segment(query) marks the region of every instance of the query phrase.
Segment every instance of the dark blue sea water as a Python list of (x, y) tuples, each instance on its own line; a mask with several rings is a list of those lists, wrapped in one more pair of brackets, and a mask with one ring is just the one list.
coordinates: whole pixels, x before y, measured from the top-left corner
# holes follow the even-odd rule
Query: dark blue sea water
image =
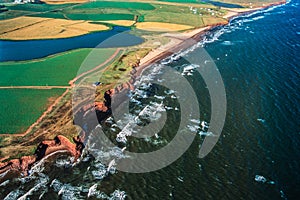
[[(131, 29), (124, 27), (114, 26), (111, 30), (107, 31), (97, 32), (71, 38), (57, 39), (34, 40), (16, 41), (0, 40), (0, 61), (15, 61), (28, 60), (40, 58), (74, 49), (81, 48), (93, 48), (105, 41), (107, 42), (101, 45), (102, 48), (109, 47), (120, 47), (136, 45), (144, 41), (143, 39), (127, 33), (119, 34), (124, 31), (128, 31)], [(111, 38), (116, 35), (118, 35), (117, 37)], [(107, 39), (112, 38), (109, 40)]]
[[(98, 160), (86, 158), (72, 168), (70, 164), (72, 159), (66, 155), (61, 155), (40, 163), (33, 168), (31, 176), (8, 181), (0, 186), (1, 196), (19, 197), (23, 195), (32, 199), (84, 199), (88, 197), (92, 199), (121, 199), (126, 196), (126, 199), (298, 199), (300, 194), (300, 122), (299, 118), (300, 110), (300, 95), (299, 91), (300, 79), (300, 0), (295, 0), (284, 5), (258, 12), (254, 14), (234, 19), (229, 25), (215, 30), (206, 37), (206, 42), (201, 42), (199, 46), (203, 45), (215, 63), (222, 77), (225, 86), (227, 101), (227, 112), (225, 125), (218, 143), (206, 157), (200, 159), (198, 155), (200, 146), (203, 141), (204, 134), (197, 131), (196, 138), (188, 150), (177, 160), (169, 166), (154, 172), (138, 174), (120, 172), (113, 166), (106, 175), (107, 166), (102, 165)], [(159, 119), (161, 110), (168, 110), (168, 119), (164, 128), (158, 135), (146, 140), (136, 140), (129, 138), (127, 142), (119, 147), (127, 146), (128, 150), (137, 152), (151, 149), (158, 149), (168, 144), (176, 131), (181, 112), (180, 106), (172, 96), (173, 92), (163, 87), (152, 85), (143, 85), (132, 97), (131, 116), (120, 122), (115, 122), (110, 118), (102, 125), (107, 134), (113, 140), (120, 131), (117, 127), (130, 122), (136, 113), (140, 114), (145, 103), (149, 105), (146, 116)], [(210, 121), (210, 98), (205, 84), (200, 75), (196, 73), (197, 63), (190, 63), (180, 59), (169, 64), (175, 69), (183, 73), (198, 95), (201, 114), (199, 121)], [(152, 74), (143, 77), (149, 79), (153, 76), (162, 76), (165, 65), (159, 64), (152, 68)], [(99, 153), (104, 157), (108, 155), (121, 156), (120, 150), (115, 148), (104, 154), (99, 149)], [(197, 130), (197, 120), (193, 120), (194, 126), (188, 126), (189, 130)], [(201, 50), (196, 48), (186, 55), (196, 54)], [(90, 145), (87, 149), (92, 151), (94, 141), (90, 141)]]
[(222, 2), (218, 1), (203, 0), (201, 1), (209, 3), (216, 6), (218, 6), (228, 8), (242, 8), (242, 6), (235, 4)]

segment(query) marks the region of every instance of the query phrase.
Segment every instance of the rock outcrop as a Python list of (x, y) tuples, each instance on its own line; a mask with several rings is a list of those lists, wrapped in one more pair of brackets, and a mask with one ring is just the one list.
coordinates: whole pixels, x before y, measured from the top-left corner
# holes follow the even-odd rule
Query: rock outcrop
[(18, 171), (24, 174), (24, 175), (28, 175), (28, 171), (34, 163), (40, 160), (46, 156), (58, 151), (64, 150), (68, 152), (73, 156), (75, 157), (75, 160), (77, 160), (81, 154), (84, 147), (84, 145), (79, 137), (73, 138), (74, 143), (73, 143), (68, 139), (62, 135), (58, 135), (52, 140), (47, 140), (43, 141), (38, 145), (37, 150), (36, 150), (34, 155), (28, 156), (24, 156), (19, 159), (13, 159), (9, 161), (1, 163), (0, 164), (0, 174), (5, 172), (9, 170), (13, 170)]

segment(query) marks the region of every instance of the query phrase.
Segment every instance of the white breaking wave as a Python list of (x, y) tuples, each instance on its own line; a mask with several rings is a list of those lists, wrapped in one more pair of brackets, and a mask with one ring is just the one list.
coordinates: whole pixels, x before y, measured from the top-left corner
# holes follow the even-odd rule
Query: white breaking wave
[(185, 67), (184, 68), (182, 73), (180, 74), (184, 75), (191, 76), (194, 71), (194, 69), (201, 67), (198, 65), (192, 64), (190, 65), (189, 65)]
[(132, 135), (133, 133), (137, 133), (139, 132), (139, 128), (138, 123), (141, 122), (141, 119), (147, 119), (145, 120), (155, 121), (161, 118), (161, 112), (165, 112), (166, 110), (163, 103), (151, 102), (150, 101), (150, 105), (147, 105), (143, 110), (139, 112), (137, 116), (131, 115), (127, 115), (127, 118), (118, 121), (118, 125), (119, 127), (123, 127), (122, 129), (117, 135), (116, 141), (122, 143), (126, 143), (127, 141), (127, 137)]
[(46, 187), (47, 182), (48, 184), (49, 178), (49, 177), (45, 175), (41, 176), (43, 174), (39, 174), (40, 177), (39, 178), (36, 185), (30, 189), (30, 190), (20, 197), (19, 196), (18, 200), (25, 200), (29, 198), (26, 198), (30, 195), (31, 195), (35, 192), (41, 189), (44, 189), (44, 192), (47, 188)]
[(255, 181), (263, 183), (265, 183), (267, 180), (264, 176), (258, 175), (255, 176)]
[(97, 189), (98, 185), (96, 184), (95, 184), (89, 188), (87, 197), (90, 198), (90, 197), (94, 197), (98, 199), (108, 199), (109, 197), (109, 196), (105, 194), (105, 193), (98, 190)]
[(126, 191), (116, 190), (111, 194), (111, 195), (109, 199), (110, 200), (125, 200), (126, 196), (127, 196), (125, 192)]
[(23, 192), (19, 190), (14, 190), (16, 191), (12, 191), (3, 199), (6, 200), (13, 200), (17, 199), (17, 197), (21, 195), (22, 193), (23, 195)]
[(84, 198), (80, 193), (82, 189), (82, 187), (75, 187), (70, 184), (64, 184), (59, 181), (60, 180), (55, 179), (51, 182), (50, 187), (52, 187), (55, 192), (57, 192), (58, 196), (60, 196), (60, 199), (65, 200), (82, 199)]
[(11, 180), (7, 180), (5, 181), (0, 184), (0, 187), (3, 187), (7, 185), (10, 181)]

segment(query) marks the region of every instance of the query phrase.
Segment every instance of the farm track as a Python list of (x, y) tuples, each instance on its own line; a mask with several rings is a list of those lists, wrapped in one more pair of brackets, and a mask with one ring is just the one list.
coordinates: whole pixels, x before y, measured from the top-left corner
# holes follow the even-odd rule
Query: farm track
[(42, 122), (45, 117), (52, 111), (54, 107), (56, 107), (63, 97), (64, 97), (69, 93), (71, 89), (75, 87), (75, 82), (80, 79), (85, 77), (96, 71), (100, 69), (110, 62), (118, 56), (122, 48), (118, 48), (114, 53), (114, 54), (110, 56), (107, 60), (102, 63), (94, 68), (88, 71), (81, 74), (73, 79), (69, 81), (70, 86), (8, 86), (4, 86), (0, 87), (0, 89), (14, 89), (18, 88), (27, 89), (33, 88), (34, 89), (38, 89), (38, 87), (42, 89), (52, 89), (49, 87), (58, 88), (66, 88), (66, 90), (61, 96), (56, 99), (54, 103), (50, 105), (46, 111), (23, 133), (17, 134), (0, 134), (0, 136), (6, 136), (23, 137), (25, 136), (32, 131), (34, 127), (35, 127)]

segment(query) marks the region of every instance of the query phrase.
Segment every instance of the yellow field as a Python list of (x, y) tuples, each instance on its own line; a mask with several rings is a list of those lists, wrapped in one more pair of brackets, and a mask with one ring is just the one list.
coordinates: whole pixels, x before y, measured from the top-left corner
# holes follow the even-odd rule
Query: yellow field
[(203, 17), (202, 19), (205, 26), (221, 24), (227, 24), (227, 20), (219, 18), (213, 17)]
[(74, 20), (54, 19), (50, 18), (28, 17), (19, 17), (14, 19), (4, 20), (0, 21), (0, 28), (1, 26), (0, 35), (0, 39), (22, 40), (33, 39), (40, 39), (63, 38), (77, 36), (89, 33), (89, 32), (96, 31), (108, 30), (109, 27), (99, 24), (92, 24), (87, 21), (81, 20)]
[(149, 31), (165, 32), (169, 32), (180, 31), (186, 30), (194, 28), (194, 27), (186, 25), (174, 24), (169, 23), (153, 22), (141, 22), (136, 24), (136, 28), (139, 29)]
[(33, 24), (47, 20), (48, 19), (43, 18), (39, 18), (25, 17), (21, 17), (17, 19), (19, 20), (2, 20), (0, 21), (0, 25), (1, 29), (0, 30), (0, 34), (11, 31), (20, 29), (20, 28), (29, 26)]
[(100, 21), (102, 22), (116, 25), (121, 26), (132, 26), (135, 22), (136, 21), (128, 20), (111, 20), (109, 21)]

